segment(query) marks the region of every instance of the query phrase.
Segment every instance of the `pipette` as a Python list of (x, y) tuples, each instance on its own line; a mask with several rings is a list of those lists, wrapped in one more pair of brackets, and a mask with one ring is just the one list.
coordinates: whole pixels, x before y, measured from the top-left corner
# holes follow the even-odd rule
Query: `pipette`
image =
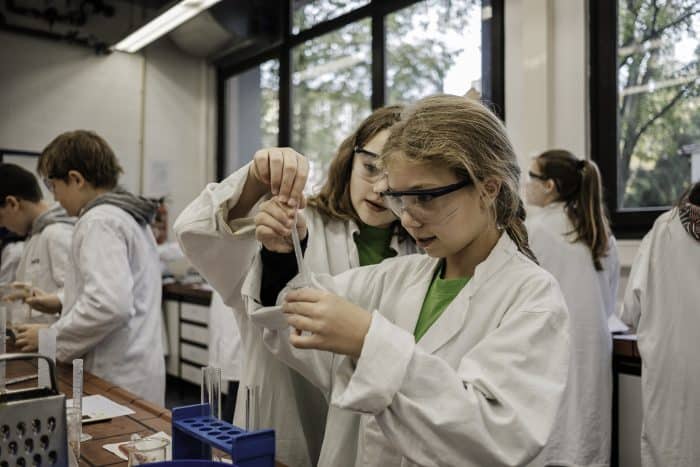
[(291, 233), (294, 250), (299, 274), (303, 283), (297, 285), (301, 287), (310, 285), (309, 275), (303, 261), (303, 255), (300, 241), (297, 229), (297, 219), (298, 211), (295, 211)]

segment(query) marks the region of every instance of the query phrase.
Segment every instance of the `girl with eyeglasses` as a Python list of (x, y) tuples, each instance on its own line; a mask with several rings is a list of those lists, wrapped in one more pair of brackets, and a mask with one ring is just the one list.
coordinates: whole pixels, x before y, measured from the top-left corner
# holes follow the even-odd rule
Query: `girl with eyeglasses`
[[(219, 184), (211, 184), (180, 216), (175, 224), (175, 231), (186, 255), (233, 310), (239, 327), (245, 359), (240, 387), (255, 385), (260, 387), (260, 427), (276, 429), (277, 459), (289, 466), (315, 465), (321, 448), (328, 406), (326, 398), (316, 387), (273, 357), (262, 343), (261, 330), (251, 325), (244, 311), (240, 293), (242, 281), (259, 246), (256, 237), (266, 248), (265, 252), (272, 258), (289, 255), (292, 250), (289, 230), (298, 208), (306, 206), (298, 215), (297, 223), (305, 250), (304, 262), (311, 270), (323, 273), (338, 274), (352, 268), (380, 262), (385, 258), (419, 251), (373, 186), (381, 175), (377, 161), (391, 126), (397, 123), (402, 107), (390, 106), (375, 111), (360, 124), (356, 131), (342, 142), (330, 166), (327, 180), (318, 194), (306, 200), (303, 194), (309, 171), (308, 159), (289, 148), (274, 148), (258, 151), (251, 162)], [(283, 287), (288, 276), (283, 269), (271, 268), (267, 278)], [(243, 411), (238, 409), (233, 417), (237, 425), (244, 426)], [(240, 390), (236, 407), (244, 407), (245, 390)]]
[(532, 211), (527, 223), (532, 248), (542, 266), (558, 280), (569, 308), (572, 349), (568, 385), (564, 401), (558, 414), (554, 432), (543, 452), (531, 465), (539, 467), (546, 465), (609, 466), (611, 444), (612, 382), (611, 354), (612, 342), (608, 321), (614, 314), (620, 268), (615, 240), (611, 232), (603, 203), (602, 184), (597, 166), (591, 161), (578, 159), (566, 150), (549, 150), (532, 160), (526, 192), (528, 203), (542, 209)]
[[(264, 330), (265, 344), (275, 355), (321, 389), (331, 403), (319, 466), (523, 466), (539, 452), (549, 436), (565, 386), (569, 357), (567, 309), (555, 279), (537, 265), (528, 245), (523, 206), (518, 194), (519, 167), (502, 122), (481, 104), (463, 97), (440, 95), (422, 99), (405, 111), (400, 122), (394, 125), (380, 156), (385, 175), (383, 197), (408, 233), (427, 254), (393, 258), (376, 265), (353, 269), (336, 276), (312, 274), (312, 287), (284, 291), (279, 295), (289, 327)], [(279, 260), (272, 265), (264, 252), (256, 258), (242, 291), (252, 320), (257, 314), (261, 290), (273, 286), (266, 282), (268, 267), (279, 268)], [(293, 259), (288, 258), (288, 267), (293, 269)]]

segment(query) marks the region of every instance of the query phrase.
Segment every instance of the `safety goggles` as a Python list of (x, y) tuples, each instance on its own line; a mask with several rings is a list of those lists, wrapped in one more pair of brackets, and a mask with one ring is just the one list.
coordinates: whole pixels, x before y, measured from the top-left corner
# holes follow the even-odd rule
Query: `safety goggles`
[(42, 177), (43, 184), (50, 193), (54, 193), (54, 182), (52, 178), (44, 177)]
[(553, 180), (554, 183), (558, 191), (561, 192), (561, 190), (559, 182), (557, 179), (545, 176), (546, 175), (537, 174), (531, 171), (528, 171), (528, 174), (531, 179), (534, 179), (542, 181)]
[(550, 178), (543, 175), (537, 174), (531, 171), (528, 171), (528, 174), (531, 179), (536, 179), (541, 181), (545, 181), (549, 179)]
[(379, 157), (379, 155), (363, 148), (359, 146), (355, 146), (353, 150), (355, 155), (363, 156), (354, 167), (354, 169), (359, 176), (364, 180), (370, 183), (373, 183), (379, 180), (384, 174), (382, 170), (378, 167), (376, 162)]
[(441, 222), (456, 211), (459, 207), (447, 202), (441, 202), (440, 198), (472, 184), (471, 179), (465, 179), (459, 182), (442, 187), (431, 189), (421, 189), (402, 191), (397, 191), (387, 190), (381, 193), (386, 205), (397, 217), (401, 218), (404, 212), (408, 212), (412, 218), (421, 223), (428, 224)]

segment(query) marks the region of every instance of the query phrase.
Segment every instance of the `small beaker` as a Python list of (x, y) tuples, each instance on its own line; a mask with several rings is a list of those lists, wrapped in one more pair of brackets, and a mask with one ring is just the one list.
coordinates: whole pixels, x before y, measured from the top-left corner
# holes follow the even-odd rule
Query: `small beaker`
[(169, 444), (169, 440), (158, 438), (144, 438), (132, 440), (127, 444), (128, 458), (128, 467), (135, 466), (148, 463), (165, 461), (167, 457), (167, 448)]

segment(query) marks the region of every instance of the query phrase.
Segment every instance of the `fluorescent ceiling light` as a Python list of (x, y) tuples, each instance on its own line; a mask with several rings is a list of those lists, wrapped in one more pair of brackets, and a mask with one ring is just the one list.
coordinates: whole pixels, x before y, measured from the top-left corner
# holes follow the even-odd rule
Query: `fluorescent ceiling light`
[(203, 11), (222, 0), (183, 0), (178, 3), (151, 21), (134, 32), (112, 47), (113, 50), (131, 53), (134, 53), (174, 29)]

